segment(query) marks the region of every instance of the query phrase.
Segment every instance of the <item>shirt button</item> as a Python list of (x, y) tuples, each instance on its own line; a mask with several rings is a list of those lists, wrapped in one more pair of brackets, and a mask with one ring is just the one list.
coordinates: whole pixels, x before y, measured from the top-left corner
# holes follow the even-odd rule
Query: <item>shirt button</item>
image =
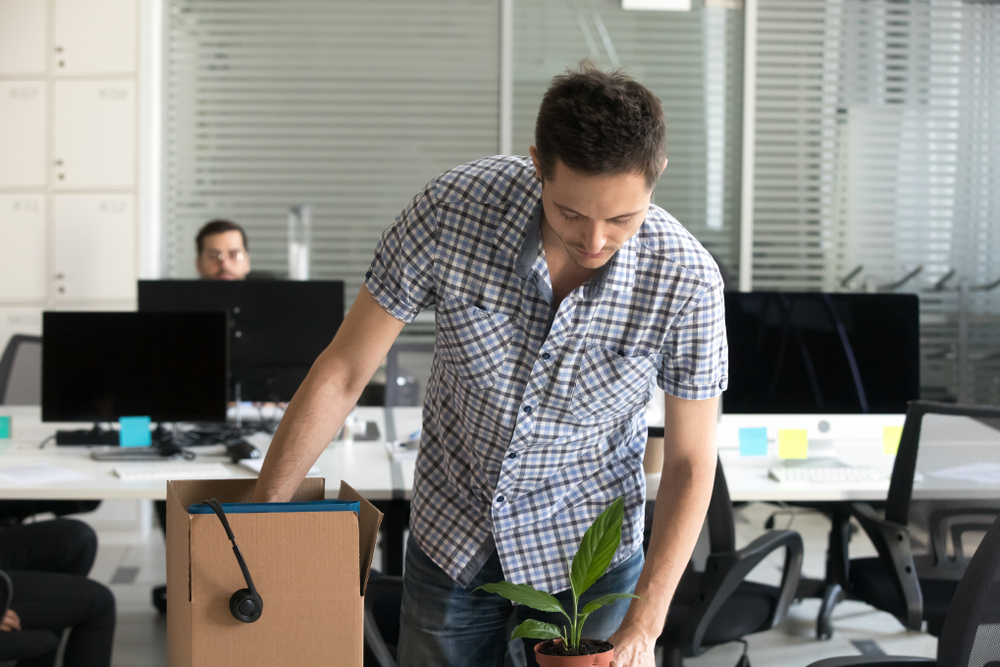
[(618, 356), (624, 357), (625, 355), (625, 351), (624, 349), (620, 349), (618, 352)]
[(526, 414), (531, 414), (532, 410), (531, 406), (526, 406), (523, 408), (523, 412)]
[(544, 361), (545, 360), (549, 360), (551, 357), (550, 353), (546, 352), (545, 352), (541, 355)]
[(497, 503), (502, 503), (505, 501), (505, 497), (503, 495), (499, 495), (496, 499)]
[(366, 281), (368, 278), (369, 280), (372, 275), (372, 271), (367, 271), (365, 275)]
[(518, 455), (517, 453), (513, 452), (507, 454), (507, 458), (510, 459), (516, 459)]

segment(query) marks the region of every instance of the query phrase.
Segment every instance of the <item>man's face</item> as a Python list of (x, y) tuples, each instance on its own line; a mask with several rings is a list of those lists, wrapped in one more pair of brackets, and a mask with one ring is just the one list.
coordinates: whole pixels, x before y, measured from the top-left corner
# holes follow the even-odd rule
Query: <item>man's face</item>
[[(558, 241), (557, 246), (574, 265), (592, 270), (602, 267), (627, 240), (637, 233), (645, 219), (652, 193), (643, 174), (637, 173), (614, 175), (588, 175), (573, 170), (558, 160), (552, 178), (543, 180), (542, 201), (544, 214), (543, 227), (543, 239), (546, 225)], [(535, 148), (531, 147), (532, 158), (537, 173), (542, 176)]]
[(203, 249), (196, 260), (196, 267), (201, 279), (224, 280), (243, 280), (250, 271), (250, 264), (248, 254), (244, 248), (241, 232), (233, 230), (205, 237), (203, 241)]

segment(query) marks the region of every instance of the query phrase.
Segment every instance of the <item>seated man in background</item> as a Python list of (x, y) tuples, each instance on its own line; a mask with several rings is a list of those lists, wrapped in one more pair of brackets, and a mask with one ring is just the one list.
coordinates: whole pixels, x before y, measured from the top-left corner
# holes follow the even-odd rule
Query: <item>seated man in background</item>
[[(37, 657), (18, 661), (18, 667), (49, 667), (55, 664), (59, 640), (64, 630), (70, 629), (63, 660), (64, 667), (106, 667), (110, 665), (116, 618), (115, 598), (106, 586), (87, 578), (95, 559), (97, 548), (97, 536), (93, 529), (83, 522), (67, 519), (45, 521), (0, 528), (0, 570), (5, 570), (13, 583), (13, 596), (10, 608), (0, 621), (0, 648), (17, 637), (6, 633), (41, 629), (53, 631), (50, 650)], [(42, 642), (37, 648), (44, 651), (48, 648)]]
[(201, 279), (220, 280), (244, 280), (250, 271), (250, 264), (246, 234), (240, 225), (227, 220), (216, 219), (204, 224), (196, 238), (196, 268)]

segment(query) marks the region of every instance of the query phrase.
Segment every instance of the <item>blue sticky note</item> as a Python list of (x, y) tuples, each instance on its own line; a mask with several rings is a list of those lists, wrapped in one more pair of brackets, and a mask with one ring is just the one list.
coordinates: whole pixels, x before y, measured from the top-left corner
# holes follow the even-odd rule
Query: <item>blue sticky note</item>
[(137, 416), (133, 417), (120, 417), (119, 422), (120, 429), (119, 434), (120, 447), (131, 447), (150, 446), (152, 442), (151, 439), (151, 433), (149, 429), (151, 421), (150, 417), (146, 416)]
[(739, 450), (740, 456), (766, 456), (768, 444), (767, 435), (767, 429), (764, 427), (757, 427), (753, 428), (739, 428)]
[(11, 438), (11, 418), (8, 416), (0, 416), (0, 439), (7, 439)]

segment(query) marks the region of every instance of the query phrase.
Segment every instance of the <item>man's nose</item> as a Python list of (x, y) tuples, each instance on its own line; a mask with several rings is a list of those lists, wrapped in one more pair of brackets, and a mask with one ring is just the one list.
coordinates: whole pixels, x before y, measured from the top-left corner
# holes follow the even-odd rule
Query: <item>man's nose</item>
[(603, 247), (605, 243), (605, 236), (603, 224), (599, 222), (593, 222), (585, 227), (582, 241), (586, 252), (594, 254), (600, 251)]

